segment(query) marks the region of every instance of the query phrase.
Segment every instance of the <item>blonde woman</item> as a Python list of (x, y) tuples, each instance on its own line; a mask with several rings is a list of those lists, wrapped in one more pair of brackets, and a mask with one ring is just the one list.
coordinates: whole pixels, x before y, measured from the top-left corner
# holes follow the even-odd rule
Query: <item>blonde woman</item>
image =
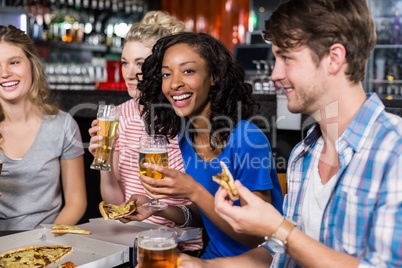
[[(157, 212), (146, 211), (138, 204), (147, 203), (149, 199), (139, 179), (138, 157), (139, 153), (138, 141), (140, 136), (147, 135), (143, 121), (140, 115), (142, 108), (138, 101), (139, 92), (137, 88), (138, 81), (141, 77), (141, 67), (144, 61), (152, 52), (153, 45), (162, 37), (181, 32), (187, 31), (185, 25), (168, 14), (161, 11), (149, 11), (142, 20), (131, 27), (126, 37), (121, 57), (122, 67), (122, 73), (131, 99), (121, 105), (122, 112), (118, 132), (119, 137), (117, 141), (115, 150), (112, 154), (112, 172), (101, 171), (101, 196), (106, 203), (121, 204), (131, 199), (136, 201), (137, 207), (135, 214), (122, 219), (123, 222), (134, 221), (143, 221), (170, 227), (185, 227), (191, 224), (191, 215), (197, 216), (196, 208), (191, 202), (185, 199), (165, 199), (161, 201), (170, 205), (167, 209)], [(183, 161), (177, 139), (171, 139), (168, 146), (169, 160), (169, 168), (184, 171)], [(88, 134), (92, 136), (89, 149), (92, 155), (99, 146), (98, 141), (103, 138), (96, 133), (101, 129), (97, 126), (97, 120), (94, 120)], [(202, 242), (201, 233), (197, 238), (181, 244), (180, 250), (196, 252), (202, 248)]]
[(48, 223), (76, 225), (84, 214), (87, 206), (83, 156), (84, 152), (78, 125), (70, 115), (60, 110), (49, 102), (50, 91), (47, 84), (43, 67), (32, 41), (24, 32), (11, 25), (7, 27), (0, 25), (0, 144), (4, 152), (4, 159), (0, 182), (0, 230), (27, 230), (36, 228), (43, 223)]

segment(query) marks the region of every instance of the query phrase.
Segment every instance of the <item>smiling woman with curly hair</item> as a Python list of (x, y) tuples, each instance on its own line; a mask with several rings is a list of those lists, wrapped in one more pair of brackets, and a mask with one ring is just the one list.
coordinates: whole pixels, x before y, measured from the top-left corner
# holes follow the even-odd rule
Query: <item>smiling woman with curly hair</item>
[(209, 73), (212, 77), (215, 84), (211, 86), (208, 95), (209, 100), (214, 100), (210, 104), (211, 132), (213, 133), (217, 130), (221, 130), (216, 137), (216, 140), (211, 140), (212, 148), (217, 144), (222, 144), (228, 137), (235, 124), (242, 119), (248, 120), (255, 113), (256, 103), (252, 94), (252, 88), (250, 84), (244, 82), (245, 78), (245, 73), (241, 66), (235, 63), (229, 51), (219, 41), (201, 43), (205, 40), (215, 40), (210, 36), (205, 34), (195, 35), (191, 33), (187, 33), (182, 35), (162, 40), (158, 43), (158, 47), (154, 49), (154, 53), (149, 59), (146, 66), (142, 69), (145, 74), (143, 83), (139, 88), (146, 88), (146, 94), (143, 94), (142, 99), (144, 102), (145, 111), (153, 108), (158, 115), (157, 119), (153, 120), (150, 119), (150, 114), (145, 113), (147, 122), (152, 122), (155, 127), (155, 131), (165, 135), (176, 136), (179, 132), (181, 128), (181, 117), (177, 115), (170, 105), (166, 106), (157, 107), (153, 104), (160, 103), (170, 104), (168, 100), (163, 94), (161, 90), (161, 86), (162, 82), (160, 70), (162, 70), (161, 61), (167, 49), (176, 44), (184, 43), (193, 48), (195, 52), (205, 59)]
[[(262, 242), (260, 237), (238, 234), (214, 212), (213, 196), (220, 186), (212, 181), (212, 177), (222, 171), (220, 163), (224, 162), (236, 180), (242, 181), (245, 186), (263, 199), (272, 203), (280, 212), (282, 205), (282, 195), (273, 160), (270, 144), (264, 133), (254, 124), (250, 122), (255, 111), (256, 103), (253, 98), (251, 85), (244, 82), (244, 70), (234, 62), (232, 55), (222, 43), (207, 34), (187, 33), (180, 33), (158, 40), (153, 49), (153, 54), (146, 59), (142, 67), (143, 79), (138, 85), (140, 92), (140, 103), (144, 106), (142, 114), (149, 131), (158, 134), (174, 137), (178, 136), (186, 173), (157, 166), (151, 166), (166, 176), (163, 180), (157, 180), (141, 175), (141, 180), (149, 195), (154, 198), (187, 198), (196, 204), (201, 214), (205, 229), (211, 239), (202, 258), (239, 255)], [(244, 205), (244, 201), (235, 201), (235, 205)]]

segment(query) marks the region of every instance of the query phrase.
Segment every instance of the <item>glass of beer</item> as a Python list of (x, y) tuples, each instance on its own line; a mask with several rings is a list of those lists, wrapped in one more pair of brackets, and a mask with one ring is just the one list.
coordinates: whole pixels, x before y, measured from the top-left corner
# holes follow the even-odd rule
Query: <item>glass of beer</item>
[(173, 268), (177, 267), (177, 236), (176, 232), (164, 229), (152, 229), (145, 231), (139, 232), (135, 239), (133, 251), (134, 255), (133, 259), (134, 267), (143, 268)]
[[(166, 167), (168, 167), (168, 158), (167, 141), (165, 136), (161, 135), (150, 135), (148, 136), (141, 136), (139, 140), (139, 165), (140, 173), (152, 178), (157, 179), (163, 179), (164, 175), (152, 169), (146, 168), (143, 165), (144, 162), (156, 164)], [(167, 204), (163, 203), (156, 199), (152, 199), (149, 203), (143, 205), (144, 208), (151, 211), (159, 211), (165, 209), (167, 206)]]
[(110, 153), (114, 145), (116, 138), (116, 134), (118, 126), (120, 114), (120, 108), (113, 105), (107, 105), (101, 104), (98, 108), (97, 118), (98, 124), (102, 129), (96, 135), (103, 136), (102, 140), (98, 141), (100, 147), (96, 149), (95, 156), (93, 162), (90, 167), (93, 169), (111, 171), (110, 158)]

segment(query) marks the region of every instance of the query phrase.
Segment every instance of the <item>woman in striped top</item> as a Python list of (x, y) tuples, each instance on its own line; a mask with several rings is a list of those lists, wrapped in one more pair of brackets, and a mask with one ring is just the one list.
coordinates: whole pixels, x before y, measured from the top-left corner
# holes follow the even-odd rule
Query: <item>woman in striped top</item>
[[(101, 171), (101, 195), (105, 202), (119, 205), (126, 202), (131, 198), (135, 200), (137, 204), (136, 214), (120, 220), (124, 222), (133, 220), (142, 221), (169, 227), (181, 226), (188, 221), (188, 215), (182, 211), (188, 211), (184, 206), (196, 208), (188, 199), (164, 199), (163, 202), (171, 206), (170, 208), (156, 213), (146, 211), (137, 203), (144, 203), (150, 201), (139, 179), (139, 169), (138, 164), (139, 148), (138, 143), (139, 137), (147, 134), (140, 114), (142, 107), (138, 102), (138, 92), (137, 88), (138, 78), (141, 78), (141, 66), (144, 61), (152, 52), (152, 47), (159, 38), (176, 33), (186, 31), (185, 25), (164, 12), (158, 11), (149, 11), (140, 22), (133, 25), (127, 35), (121, 56), (122, 72), (129, 94), (132, 99), (120, 105), (121, 109), (121, 117), (118, 130), (118, 138), (115, 149), (111, 156), (112, 172)], [(184, 171), (183, 162), (177, 139), (170, 139), (168, 147), (169, 161), (169, 168)], [(97, 125), (97, 120), (93, 120), (89, 133), (92, 137), (89, 150), (93, 155), (99, 146), (97, 142), (103, 138), (96, 133), (101, 129)], [(202, 249), (202, 239), (201, 231), (197, 238), (183, 243), (181, 249), (187, 251), (194, 251)]]

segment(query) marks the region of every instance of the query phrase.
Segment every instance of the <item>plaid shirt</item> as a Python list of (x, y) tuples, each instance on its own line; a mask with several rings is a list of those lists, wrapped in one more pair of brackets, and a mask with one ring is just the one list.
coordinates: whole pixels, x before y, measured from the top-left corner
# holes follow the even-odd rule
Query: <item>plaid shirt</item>
[[(349, 126), (336, 142), (336, 147), (339, 155), (340, 167), (336, 175), (336, 183), (330, 199), (324, 211), (320, 234), (320, 242), (337, 251), (359, 258), (359, 267), (402, 267), (402, 119), (395, 115), (385, 112), (383, 104), (376, 94), (371, 94)], [(300, 214), (308, 182), (312, 157), (320, 157), (316, 142), (321, 135), (319, 126), (315, 125), (310, 129), (306, 138), (296, 146), (291, 155), (287, 174), (288, 182), (288, 194), (285, 198), (284, 207), (284, 215), (294, 220), (300, 229), (301, 220)], [(287, 254), (277, 254), (271, 267), (298, 267), (297, 263)]]

